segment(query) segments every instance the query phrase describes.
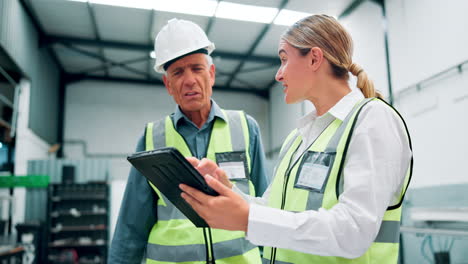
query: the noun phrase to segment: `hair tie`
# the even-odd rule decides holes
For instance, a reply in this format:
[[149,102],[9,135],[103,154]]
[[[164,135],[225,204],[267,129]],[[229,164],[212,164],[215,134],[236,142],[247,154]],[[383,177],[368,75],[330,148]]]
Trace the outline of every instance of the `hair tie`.
[[[348,70],[352,73],[357,77],[360,73],[364,71],[361,67],[354,63],[353,63],[349,66]],[[355,68],[359,69],[356,73],[356,74],[353,73],[353,69],[357,69]]]

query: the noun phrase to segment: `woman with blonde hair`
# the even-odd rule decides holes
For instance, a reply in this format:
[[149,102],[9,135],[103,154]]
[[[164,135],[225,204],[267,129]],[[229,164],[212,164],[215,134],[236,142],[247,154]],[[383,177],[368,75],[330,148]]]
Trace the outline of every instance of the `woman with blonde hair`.
[[[275,79],[283,84],[286,104],[296,103],[307,100],[313,103],[315,110],[300,119],[298,125],[284,141],[272,183],[262,198],[254,198],[243,194],[231,184],[226,174],[213,161],[188,159],[204,175],[209,185],[219,192],[219,196],[209,196],[185,185],[181,185],[182,197],[214,228],[246,231],[247,239],[255,244],[264,246],[264,263],[321,263],[363,263],[395,264],[398,259],[400,218],[402,202],[411,177],[412,167],[411,141],[405,124],[398,112],[384,101],[363,69],[352,61],[353,46],[351,37],[335,18],[325,15],[313,15],[298,21],[281,36],[278,52],[281,62]],[[357,88],[351,88],[348,81],[349,73],[357,77]]]

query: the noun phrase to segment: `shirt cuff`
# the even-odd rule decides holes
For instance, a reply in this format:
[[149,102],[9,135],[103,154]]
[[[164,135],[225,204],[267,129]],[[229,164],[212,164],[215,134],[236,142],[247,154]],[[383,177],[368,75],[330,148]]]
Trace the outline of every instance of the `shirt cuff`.
[[285,211],[278,209],[255,204],[250,204],[248,223],[246,238],[252,243],[257,245],[277,247],[278,245],[278,240],[288,238],[292,229],[294,229],[293,225],[294,221],[294,213]]

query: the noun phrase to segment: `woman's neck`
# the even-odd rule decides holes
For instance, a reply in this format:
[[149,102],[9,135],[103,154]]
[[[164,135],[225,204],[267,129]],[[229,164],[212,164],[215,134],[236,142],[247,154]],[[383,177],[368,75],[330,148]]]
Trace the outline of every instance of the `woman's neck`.
[[327,81],[322,83],[322,85],[316,90],[320,91],[317,96],[310,97],[309,99],[314,105],[316,110],[317,116],[321,116],[326,113],[335,105],[345,96],[351,92],[351,90],[346,80],[327,79]]

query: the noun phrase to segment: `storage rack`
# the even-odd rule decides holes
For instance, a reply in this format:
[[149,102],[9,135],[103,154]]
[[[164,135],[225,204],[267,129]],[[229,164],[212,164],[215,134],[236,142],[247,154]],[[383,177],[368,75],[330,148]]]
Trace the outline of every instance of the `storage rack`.
[[109,188],[107,183],[103,182],[94,182],[82,184],[50,184],[48,191],[48,259],[49,263],[106,263],[107,259],[107,254],[109,233],[108,229],[109,225]]

